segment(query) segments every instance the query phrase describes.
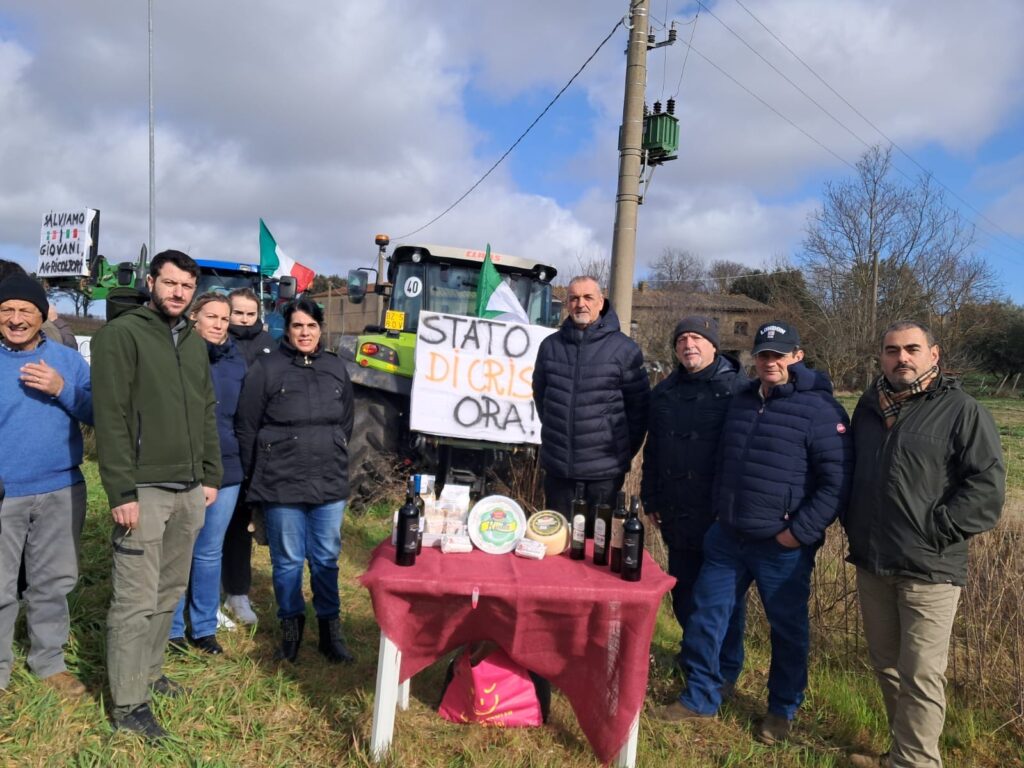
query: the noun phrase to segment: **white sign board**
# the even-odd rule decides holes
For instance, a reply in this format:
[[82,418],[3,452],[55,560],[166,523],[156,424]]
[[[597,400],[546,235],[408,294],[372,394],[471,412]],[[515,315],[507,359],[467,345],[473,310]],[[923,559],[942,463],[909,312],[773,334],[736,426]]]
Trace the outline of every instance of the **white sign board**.
[[88,276],[90,259],[96,255],[98,240],[99,210],[86,208],[72,211],[52,211],[43,215],[42,220],[38,266],[35,273],[41,278],[68,276]]
[[413,430],[430,434],[510,444],[540,443],[541,425],[533,400],[532,377],[539,343],[555,329],[509,322],[421,311],[419,318],[411,406],[410,426]]

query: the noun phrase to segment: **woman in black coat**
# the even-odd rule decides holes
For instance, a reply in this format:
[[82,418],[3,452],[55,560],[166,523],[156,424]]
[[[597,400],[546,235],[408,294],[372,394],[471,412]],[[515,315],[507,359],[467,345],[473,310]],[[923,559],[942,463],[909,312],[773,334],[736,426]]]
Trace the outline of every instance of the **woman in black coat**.
[[278,657],[295,662],[305,624],[305,602],[302,592],[303,563],[309,562],[314,607],[320,634],[319,650],[333,662],[352,662],[341,631],[338,574],[342,519],[348,492],[348,446],[353,424],[353,390],[343,363],[336,355],[323,349],[321,335],[322,309],[309,299],[298,299],[284,308],[285,336],[277,350],[259,357],[246,376],[236,418],[243,468],[249,481],[247,501],[262,503],[272,564],[272,578],[283,638]]

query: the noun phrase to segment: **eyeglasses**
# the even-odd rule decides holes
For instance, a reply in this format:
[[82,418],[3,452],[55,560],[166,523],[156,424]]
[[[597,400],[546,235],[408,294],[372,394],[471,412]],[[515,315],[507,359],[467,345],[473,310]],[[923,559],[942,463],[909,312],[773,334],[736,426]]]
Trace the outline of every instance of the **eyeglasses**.
[[0,320],[7,320],[15,316],[19,316],[27,320],[33,320],[41,317],[41,313],[35,308],[24,309],[18,308],[5,308],[0,308]]

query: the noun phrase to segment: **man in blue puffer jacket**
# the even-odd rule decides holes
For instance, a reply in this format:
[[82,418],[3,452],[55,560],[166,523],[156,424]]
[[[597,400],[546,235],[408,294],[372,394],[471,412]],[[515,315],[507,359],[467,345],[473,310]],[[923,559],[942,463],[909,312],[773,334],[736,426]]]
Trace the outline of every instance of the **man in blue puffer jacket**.
[[807,608],[815,555],[829,526],[846,504],[853,472],[852,442],[847,414],[833,396],[828,376],[805,367],[796,329],[784,322],[770,322],[758,328],[753,351],[758,379],[732,399],[723,430],[712,502],[717,519],[703,542],[705,561],[694,591],[694,611],[685,629],[683,656],[688,683],[678,701],[657,711],[662,719],[677,720],[715,716],[720,704],[723,681],[718,655],[735,602],[755,582],[771,629],[772,654],[768,682],[768,713],[755,730],[755,738],[770,745],[786,738],[806,688],[809,627]]
[[649,383],[639,346],[621,331],[618,318],[593,277],[583,276],[571,279],[567,298],[568,316],[559,331],[545,338],[539,347],[533,377],[533,396],[542,424],[541,464],[545,472],[544,487],[547,507],[568,514],[576,483],[582,483],[590,508],[601,499],[613,504],[634,456],[639,450],[646,435]]

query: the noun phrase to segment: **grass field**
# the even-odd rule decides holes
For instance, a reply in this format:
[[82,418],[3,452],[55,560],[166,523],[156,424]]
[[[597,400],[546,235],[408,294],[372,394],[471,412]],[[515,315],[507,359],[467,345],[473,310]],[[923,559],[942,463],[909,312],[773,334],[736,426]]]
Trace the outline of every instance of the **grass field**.
[[[174,700],[156,700],[157,716],[175,737],[157,748],[111,732],[105,709],[104,623],[109,594],[109,520],[93,465],[86,466],[90,489],[90,509],[84,539],[81,582],[72,596],[73,628],[68,654],[72,670],[87,684],[91,698],[77,705],[65,704],[29,673],[24,664],[26,640],[23,618],[17,631],[15,671],[7,693],[0,693],[0,765],[23,766],[370,766],[367,746],[372,714],[378,633],[367,594],[357,583],[372,548],[388,534],[387,502],[345,520],[341,572],[344,624],[358,663],[347,668],[325,664],[315,649],[315,632],[308,633],[297,665],[280,665],[272,659],[278,636],[267,549],[256,548],[253,601],[263,622],[254,632],[219,633],[227,655],[212,659],[197,656],[169,657],[165,671],[191,689],[190,695]],[[850,749],[885,748],[885,722],[877,687],[867,665],[841,554],[842,536],[834,526],[816,572],[810,682],[790,743],[769,749],[751,739],[751,724],[763,713],[767,670],[767,630],[754,597],[747,642],[748,660],[735,700],[724,708],[720,720],[670,726],[641,717],[638,766],[844,766]],[[451,725],[434,714],[444,670],[441,661],[413,680],[411,710],[398,714],[393,749],[384,766],[410,766],[593,766],[597,764],[565,699],[556,693],[549,726],[524,730],[492,730]],[[947,766],[1003,767],[1024,763],[1020,707],[1020,646],[1012,663],[995,659],[981,677],[1004,684],[975,688],[970,675],[954,675],[948,719],[942,743]],[[985,401],[1000,424],[1012,491],[1008,517],[1019,517],[1024,488],[1024,401]],[[677,648],[679,633],[666,602],[658,616],[646,709],[673,699],[681,684],[665,663]],[[1001,619],[984,624],[1019,624],[1024,595],[999,606]],[[965,604],[964,616],[983,615]]]

